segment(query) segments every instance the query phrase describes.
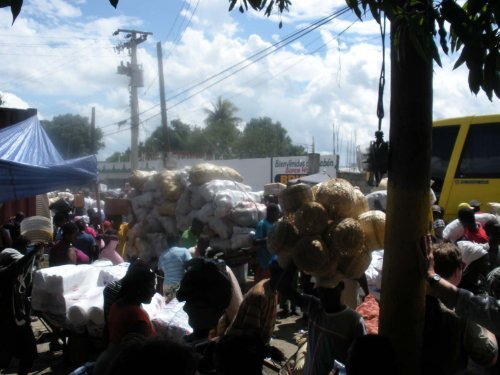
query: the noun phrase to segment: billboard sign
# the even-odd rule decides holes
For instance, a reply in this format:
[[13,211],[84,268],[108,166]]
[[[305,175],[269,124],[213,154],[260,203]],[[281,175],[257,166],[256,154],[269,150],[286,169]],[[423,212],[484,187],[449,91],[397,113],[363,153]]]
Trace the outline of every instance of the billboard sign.
[[[277,157],[272,158],[272,170],[273,182],[279,182],[285,184],[290,180],[302,177],[309,174],[309,159],[307,155],[305,156]],[[335,164],[336,158],[332,153],[327,155],[320,155],[319,160],[319,172],[324,172],[333,178],[336,177],[336,171]]]

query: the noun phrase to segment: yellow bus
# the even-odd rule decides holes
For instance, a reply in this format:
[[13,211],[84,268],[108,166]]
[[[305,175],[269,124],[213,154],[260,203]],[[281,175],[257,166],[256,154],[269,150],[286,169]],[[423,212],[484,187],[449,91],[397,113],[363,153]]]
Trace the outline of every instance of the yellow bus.
[[481,202],[483,211],[487,202],[500,202],[500,114],[495,115],[474,116],[433,121],[432,140],[431,177],[434,182],[432,187],[438,198],[438,204],[444,208],[446,221],[456,218],[458,204],[475,199]]

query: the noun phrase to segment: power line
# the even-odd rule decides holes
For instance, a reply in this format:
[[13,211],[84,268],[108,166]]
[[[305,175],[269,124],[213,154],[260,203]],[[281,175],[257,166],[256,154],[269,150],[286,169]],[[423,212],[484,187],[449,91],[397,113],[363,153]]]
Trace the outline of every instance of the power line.
[[[181,29],[182,30],[184,26],[183,27],[186,18],[184,17],[181,22],[178,30],[174,38],[173,37],[174,42],[174,46],[177,44],[178,38],[181,33]],[[187,8],[185,11],[187,14],[191,8],[191,0],[186,0]],[[183,11],[184,10],[181,10],[181,14]]]
[[[87,49],[94,46],[90,45],[87,45],[80,50],[75,52],[69,56],[64,56],[70,58],[64,62],[65,58],[60,59],[59,61],[63,61],[59,65],[45,66],[46,69],[40,73],[44,79],[48,73],[54,69],[58,69],[64,66],[74,62],[75,59],[81,57],[88,55],[87,52],[77,55],[77,53]],[[21,82],[29,79],[32,80],[36,80],[39,73],[37,70],[37,72],[24,74],[19,77],[10,80],[1,84],[6,86],[10,84],[15,83]]]
[[184,2],[183,1],[181,7],[177,13],[173,23],[172,24],[165,38],[165,40],[169,40],[168,39],[175,25],[176,24],[180,14],[181,14],[184,8],[186,3]]
[[[283,48],[296,40],[309,33],[331,20],[327,21],[317,25],[303,34],[298,36],[284,44],[279,46],[275,49],[261,56],[245,65],[230,73],[230,74],[219,79],[205,87],[199,90],[185,98],[170,108],[172,108],[184,102],[214,86],[219,83],[228,78],[232,76],[251,65],[263,59],[273,53]],[[177,97],[181,95],[181,92],[169,98],[170,100]],[[349,9],[348,7],[346,11]]]
[[[187,23],[183,30],[180,34],[180,36],[174,43],[174,45],[168,53],[169,54],[165,57],[167,58],[172,54],[175,48],[180,41],[181,41],[184,34],[187,29],[191,23],[192,19],[196,12],[200,2],[200,0],[197,0],[196,6],[195,6]],[[156,74],[156,76],[154,80],[150,83],[144,92],[145,93],[147,93],[152,86],[157,80],[158,78],[158,74]]]
[[[318,28],[319,27],[329,22],[333,19],[345,13],[350,9],[346,6],[340,10],[315,22],[304,28],[287,36],[283,39],[238,62],[211,76],[203,80],[184,89],[168,99],[170,100],[182,95],[203,84],[226,73],[248,61],[254,63],[288,45],[294,41]],[[258,56],[264,54],[264,56]],[[270,52],[266,51],[273,50]]]
[[[318,47],[312,51],[308,52],[307,55],[310,55],[317,52],[325,47],[334,40],[339,38],[339,37],[353,26],[358,20],[357,19],[354,21],[340,32],[337,35],[337,36],[322,44]],[[290,69],[299,63],[303,61],[305,57],[302,57],[294,63],[289,66],[278,73],[272,76],[272,78],[275,78],[286,71]],[[174,104],[168,108],[169,111],[179,105],[190,99],[193,95],[189,97]],[[131,128],[126,128],[102,135],[107,136],[116,134],[130,129]],[[159,116],[162,112],[158,112],[143,121],[147,121],[155,117]],[[256,84],[251,86],[251,88],[256,87],[269,80],[267,79],[263,80]],[[319,38],[319,37],[307,44],[307,46],[311,44]],[[240,95],[242,93],[236,93],[233,97]],[[147,110],[150,110],[156,107],[151,107],[151,108]],[[251,79],[245,82],[253,80]],[[371,38],[367,40],[374,39]]]
[[[346,6],[341,9],[316,21],[308,26],[287,36],[281,40],[236,63],[205,79],[184,89],[168,98],[167,101],[170,101],[218,77],[247,62],[247,64],[232,72],[182,100],[170,108],[172,108],[186,101],[232,76],[251,65],[263,59],[271,54],[276,52],[334,19],[344,14],[350,10],[350,8]],[[151,107],[139,113],[142,114],[160,106],[160,102]]]
[[[193,12],[192,10],[191,15],[186,25],[181,33],[179,37],[174,44],[175,44],[175,46],[181,41],[184,34],[187,29],[190,25],[193,18],[196,12],[200,2],[200,0],[197,0],[197,2],[195,6]],[[169,52],[172,53],[172,51]]]

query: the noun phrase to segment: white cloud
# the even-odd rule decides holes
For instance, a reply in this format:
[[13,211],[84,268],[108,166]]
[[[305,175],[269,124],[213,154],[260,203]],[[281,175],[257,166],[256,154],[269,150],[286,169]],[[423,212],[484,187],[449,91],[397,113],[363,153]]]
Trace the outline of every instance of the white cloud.
[[[24,4],[22,11],[23,17],[31,16],[36,17],[46,17],[54,19],[61,17],[74,18],[81,16],[81,12],[80,8],[72,5],[66,1],[62,0],[32,0]],[[77,2],[77,4],[81,4],[81,2]]]
[[25,109],[30,108],[30,105],[25,101],[14,94],[7,92],[0,92],[0,95],[3,102],[2,107],[12,108]]
[[[338,38],[338,34],[356,20],[352,14],[329,23],[316,32],[293,43],[184,102],[179,102],[212,82],[173,99],[173,95],[271,45],[282,37],[274,20],[265,21],[262,14],[227,12],[227,0],[200,1],[196,14],[176,47],[170,42],[163,43],[165,81],[169,121],[176,118],[193,125],[204,126],[204,108],[209,108],[218,96],[231,100],[241,111],[237,114],[245,120],[266,116],[282,123],[296,144],[310,145],[314,136],[316,151],[331,151],[333,146],[333,124],[340,129],[344,149],[355,135],[359,144],[372,140],[378,122],[376,115],[377,93],[381,59],[381,45],[378,25],[372,20],[357,22]],[[123,151],[130,146],[128,77],[115,74],[119,61],[131,61],[126,52],[118,55],[112,49],[121,39],[110,35],[118,28],[140,27],[145,21],[137,15],[130,17],[124,12],[114,17],[102,18],[95,14],[79,16],[77,11],[80,1],[65,2],[66,10],[56,12],[54,0],[35,18],[26,9],[12,28],[7,10],[0,10],[0,33],[6,46],[0,46],[3,61],[0,88],[17,100],[15,106],[36,106],[47,119],[66,112],[90,116],[91,106],[96,107],[97,125],[103,128],[107,148],[99,154],[103,158],[117,151]],[[452,61],[443,58],[444,69],[436,68],[434,78],[434,114],[436,118],[498,112],[498,99],[491,104],[481,92],[476,98],[468,89],[465,67],[451,72]],[[138,49],[138,59],[144,70],[144,87],[139,89],[141,119],[140,138],[142,142],[160,123],[158,85],[155,39],[150,38]],[[345,5],[343,0],[333,1],[310,0],[294,3],[289,14],[282,16],[290,30],[305,25]],[[386,113],[382,129],[388,134],[390,75],[389,47],[387,47],[387,78],[384,101]],[[253,28],[254,23],[262,26],[264,21],[271,28]],[[187,12],[183,16],[185,24],[191,13]],[[129,121],[121,127],[116,124],[122,120]],[[33,2],[33,9],[43,3],[39,1]],[[157,33],[154,37],[161,41],[163,36]],[[193,8],[197,1],[190,0]]]

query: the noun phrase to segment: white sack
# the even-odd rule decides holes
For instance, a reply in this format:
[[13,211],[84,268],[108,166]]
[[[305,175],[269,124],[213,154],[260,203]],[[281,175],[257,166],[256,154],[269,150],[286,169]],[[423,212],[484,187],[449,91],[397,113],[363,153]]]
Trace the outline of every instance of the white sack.
[[219,218],[225,217],[230,215],[232,209],[240,202],[246,202],[261,203],[255,201],[255,195],[251,193],[247,192],[227,190],[223,190],[218,192],[214,198],[214,202],[215,210],[214,215]]
[[209,202],[213,201],[217,192],[224,190],[231,190],[249,192],[251,191],[251,187],[247,185],[235,181],[225,180],[213,180],[206,183],[200,186],[199,186],[198,190],[204,199]]
[[229,222],[226,220],[216,217],[211,217],[208,222],[209,227],[217,234],[220,238],[225,240],[230,238],[232,234],[232,229],[233,225]]

